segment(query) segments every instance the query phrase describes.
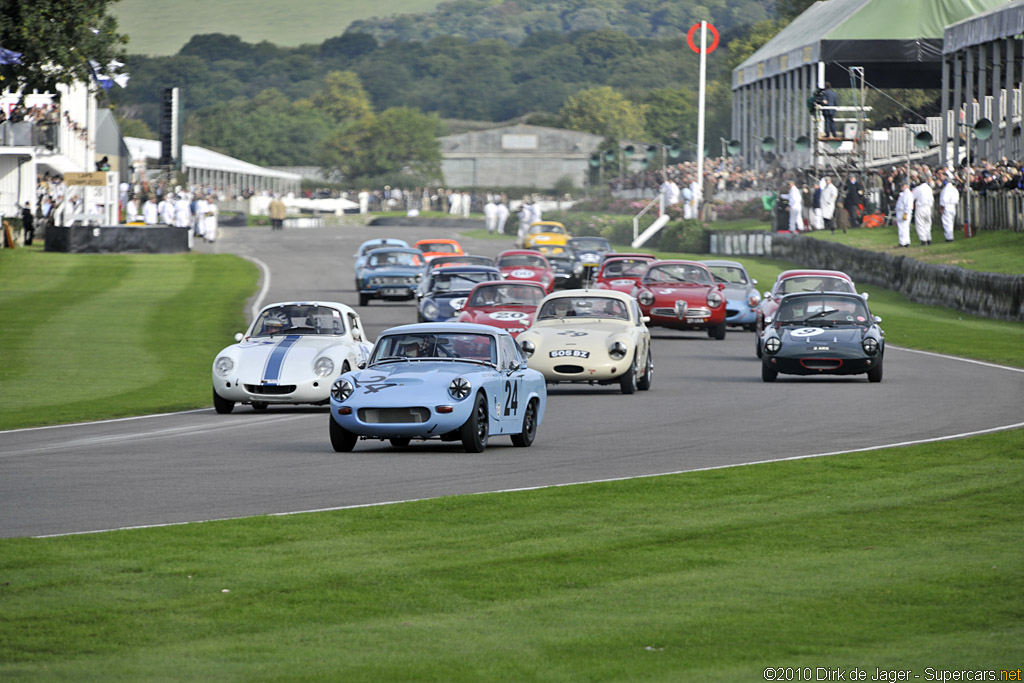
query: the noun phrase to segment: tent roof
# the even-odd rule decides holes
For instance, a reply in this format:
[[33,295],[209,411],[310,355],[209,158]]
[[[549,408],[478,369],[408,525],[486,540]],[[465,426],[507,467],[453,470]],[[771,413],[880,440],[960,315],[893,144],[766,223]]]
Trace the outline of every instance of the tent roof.
[[1024,0],[1017,0],[946,27],[943,50],[944,54],[953,53],[963,48],[1024,33]]
[[821,0],[810,7],[733,71],[733,88],[819,62],[833,65],[831,80],[842,83],[845,70],[836,66],[868,66],[868,80],[881,87],[918,85],[922,74],[938,75],[945,27],[989,10],[1005,7],[1009,0]]
[[[184,167],[228,172],[297,181],[302,180],[300,175],[263,167],[247,162],[201,147],[189,145],[182,145],[182,163]],[[160,159],[160,141],[133,137],[125,137],[125,142],[133,158],[140,157],[151,159]]]

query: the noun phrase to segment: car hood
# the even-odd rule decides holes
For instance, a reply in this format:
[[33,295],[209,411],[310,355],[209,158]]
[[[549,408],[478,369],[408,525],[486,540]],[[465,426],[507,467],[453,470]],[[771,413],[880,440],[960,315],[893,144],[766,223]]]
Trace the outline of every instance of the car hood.
[[551,338],[558,340],[583,340],[589,337],[599,337],[604,335],[621,334],[627,333],[636,326],[630,321],[610,319],[583,319],[563,318],[563,319],[536,321],[529,331],[532,336]]
[[357,395],[377,393],[392,387],[431,387],[447,395],[447,387],[452,378],[461,376],[468,377],[472,382],[472,377],[495,371],[492,367],[465,361],[410,360],[384,363],[371,366],[365,369],[349,373],[344,375],[352,381]]
[[684,299],[691,301],[698,301],[703,305],[711,288],[710,285],[675,283],[667,284],[656,283],[652,284],[645,284],[644,287],[652,293],[656,300],[674,300]]
[[864,336],[866,328],[855,326],[843,326],[839,327],[817,326],[810,323],[803,325],[787,325],[780,328],[779,335],[783,342],[798,343],[804,343],[809,345],[830,344],[859,344]]
[[497,306],[485,308],[476,308],[464,311],[460,321],[484,324],[496,327],[507,328],[524,328],[529,327],[536,312],[536,306]]
[[422,272],[422,268],[411,266],[394,266],[390,267],[362,268],[360,275],[365,278],[384,276],[414,276]]
[[523,280],[538,279],[548,272],[545,268],[529,266],[510,266],[500,268],[501,275],[508,279],[519,279]]
[[[320,356],[328,355],[337,360],[343,354],[345,342],[339,337],[315,335],[286,335],[252,338],[227,348],[220,355],[231,355],[235,357],[237,365],[236,371],[240,378],[251,383],[268,383],[285,382],[288,378],[301,377],[307,378],[312,374],[314,361]],[[341,367],[336,367],[336,372],[340,373]]]

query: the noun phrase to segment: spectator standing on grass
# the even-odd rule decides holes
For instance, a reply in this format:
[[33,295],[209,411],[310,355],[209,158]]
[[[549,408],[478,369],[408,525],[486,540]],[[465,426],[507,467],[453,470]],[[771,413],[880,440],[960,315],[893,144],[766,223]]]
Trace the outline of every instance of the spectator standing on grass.
[[824,223],[824,227],[835,233],[835,213],[838,194],[838,190],[832,182],[831,177],[827,176],[823,180],[825,184],[822,193],[821,204],[822,218]]
[[787,196],[789,204],[789,221],[788,226],[789,232],[795,234],[801,231],[802,225],[802,194],[795,182],[789,180]]
[[914,196],[910,189],[909,181],[904,179],[901,185],[901,191],[897,198],[895,208],[895,215],[897,228],[898,242],[898,247],[910,247],[910,222],[914,207]]
[[954,235],[954,224],[957,208],[960,198],[960,194],[954,182],[952,177],[947,177],[943,188],[939,196],[939,200],[941,215],[941,220],[945,241],[949,242],[953,241]]
[[[283,230],[283,223],[287,213],[287,210],[279,195],[274,195],[269,206],[269,210],[272,230]],[[362,192],[360,195],[361,213],[365,213],[362,209]]]
[[490,197],[484,205],[485,226],[489,234],[494,234],[497,229],[497,206],[494,199]]
[[159,222],[165,225],[172,226],[174,225],[174,205],[173,196],[165,195],[157,205],[160,218]]
[[922,244],[926,246],[930,245],[932,240],[932,211],[934,203],[934,196],[931,182],[923,178],[921,183],[913,189],[915,225],[917,235]]
[[853,227],[859,226],[861,221],[860,208],[863,201],[864,193],[863,185],[859,182],[855,175],[851,174],[845,186],[843,205],[848,215],[850,226]]
[[34,216],[29,202],[25,202],[23,209],[21,211],[22,224],[24,243],[27,246],[32,244],[34,236],[35,230]]
[[156,225],[159,221],[159,211],[158,206],[152,195],[149,195],[143,205],[142,212],[143,222],[148,226]]
[[510,214],[508,207],[503,200],[499,199],[497,200],[496,211],[496,219],[497,221],[496,230],[498,234],[505,234],[505,225]]

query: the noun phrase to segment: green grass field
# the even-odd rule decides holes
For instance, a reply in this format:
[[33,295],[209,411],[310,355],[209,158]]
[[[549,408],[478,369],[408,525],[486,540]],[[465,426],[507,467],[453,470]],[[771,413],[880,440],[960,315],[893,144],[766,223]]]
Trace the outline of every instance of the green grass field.
[[[927,681],[928,670],[1016,671],[1024,657],[1024,548],[1023,543],[1024,429],[956,441],[618,482],[449,498],[335,512],[249,519],[54,538],[0,540],[0,679],[42,681],[307,681],[763,681],[766,667],[828,667],[845,672],[907,670]],[[15,326],[2,337],[0,428],[209,405],[209,367],[214,355],[244,323],[243,307],[258,278],[253,265],[229,255],[56,255],[32,248],[0,252],[0,316]],[[870,302],[891,342],[1024,366],[1024,323],[999,323],[908,303],[899,295],[872,288]],[[752,260],[748,264],[765,289],[786,264]]]
[[299,3],[284,3],[267,0],[218,0],[214,2],[199,0],[176,0],[172,3],[153,0],[119,0],[109,5],[108,12],[117,19],[119,32],[129,36],[128,53],[160,56],[176,54],[193,35],[219,33],[239,36],[244,42],[255,43],[266,41],[278,46],[293,47],[305,44],[319,44],[326,39],[342,35],[350,23],[356,20],[400,14],[430,12],[439,4],[437,0],[404,0],[400,2],[368,3],[355,0],[304,0]]

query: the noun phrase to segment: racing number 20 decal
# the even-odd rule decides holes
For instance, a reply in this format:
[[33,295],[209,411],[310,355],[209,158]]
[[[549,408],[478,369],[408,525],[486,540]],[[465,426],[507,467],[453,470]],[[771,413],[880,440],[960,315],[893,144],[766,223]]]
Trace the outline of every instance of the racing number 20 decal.
[[505,399],[504,416],[509,416],[518,412],[518,392],[519,382],[507,380],[504,386]]

